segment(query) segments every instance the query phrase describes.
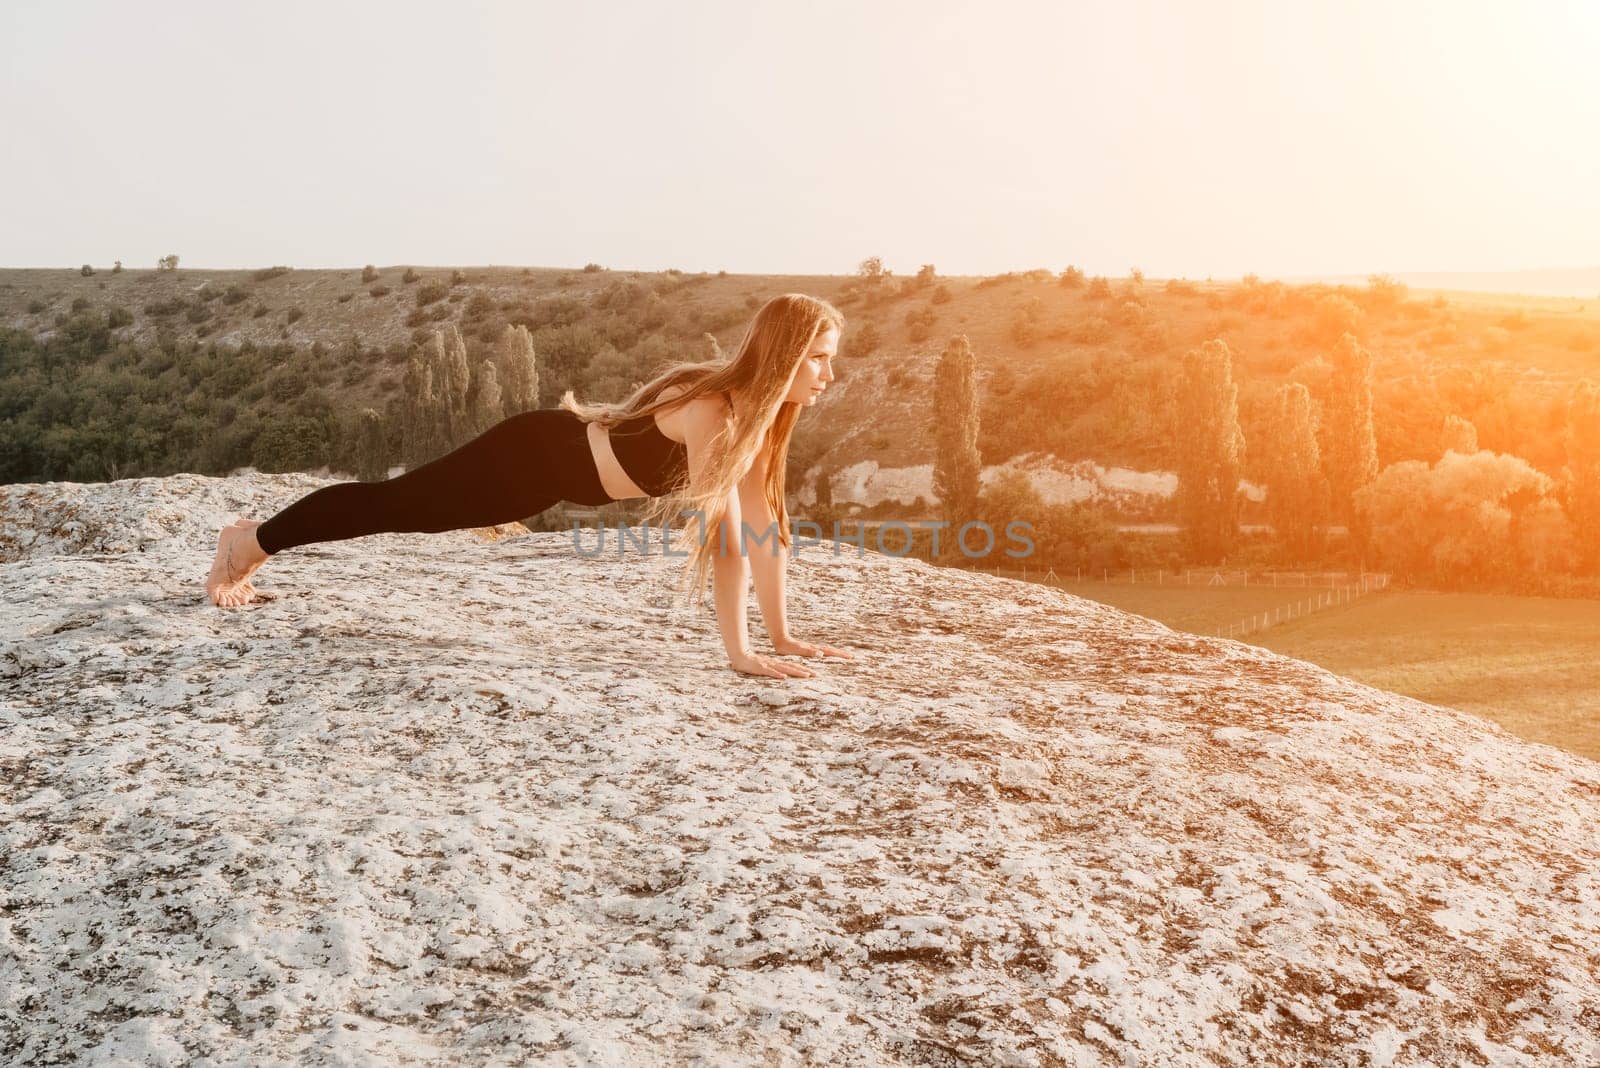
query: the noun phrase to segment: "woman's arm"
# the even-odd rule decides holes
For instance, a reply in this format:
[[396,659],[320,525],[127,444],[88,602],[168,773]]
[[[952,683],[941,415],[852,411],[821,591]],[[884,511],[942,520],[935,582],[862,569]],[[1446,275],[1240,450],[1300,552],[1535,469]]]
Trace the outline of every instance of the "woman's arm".
[[763,622],[776,648],[789,639],[786,611],[786,595],[785,580],[788,552],[779,539],[774,515],[764,489],[766,456],[763,450],[752,468],[737,486],[742,515],[751,532],[747,536],[746,551]]
[[800,640],[790,633],[786,612],[786,574],[789,552],[779,539],[776,520],[765,492],[766,470],[766,454],[762,451],[751,471],[740,482],[738,488],[744,521],[750,530],[746,549],[762,617],[776,653],[809,656],[837,656],[853,659],[853,653],[832,646]]
[[[704,528],[714,547],[712,567],[713,599],[719,629],[731,666],[739,672],[774,677],[809,676],[815,673],[801,665],[791,664],[755,653],[749,643],[746,604],[749,571],[739,535],[742,519],[739,488],[727,494],[720,520],[714,525],[707,521]],[[692,406],[685,433],[691,485],[704,479],[711,441],[722,424],[726,409],[720,400],[707,399]]]

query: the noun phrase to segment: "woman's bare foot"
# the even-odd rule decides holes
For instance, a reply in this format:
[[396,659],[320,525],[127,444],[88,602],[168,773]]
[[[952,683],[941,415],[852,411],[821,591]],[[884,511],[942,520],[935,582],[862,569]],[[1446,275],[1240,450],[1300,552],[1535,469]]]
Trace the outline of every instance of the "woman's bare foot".
[[[253,584],[248,581],[249,575],[259,568],[261,562],[253,562],[244,573],[244,579],[240,585],[240,591],[249,595],[247,600],[272,599],[267,596],[258,594]],[[240,517],[235,519],[230,526],[243,529],[252,530],[261,526],[263,521]],[[244,550],[245,546],[242,542],[237,548],[237,553],[234,563],[235,569],[244,558]],[[255,546],[259,549],[259,543],[254,541]]]
[[220,607],[232,607],[256,600],[257,592],[248,579],[269,557],[257,543],[254,530],[261,525],[258,521],[240,519],[221,530],[212,567],[206,583],[206,590],[212,601]]

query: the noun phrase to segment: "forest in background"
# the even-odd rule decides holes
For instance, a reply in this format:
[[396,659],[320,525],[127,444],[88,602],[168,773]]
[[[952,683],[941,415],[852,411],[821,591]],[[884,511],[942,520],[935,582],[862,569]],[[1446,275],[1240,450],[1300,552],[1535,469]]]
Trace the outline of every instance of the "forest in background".
[[[901,279],[870,258],[851,277],[775,277],[537,269],[180,271],[175,260],[154,271],[0,271],[0,476],[0,483],[64,479],[85,481],[196,471],[331,469],[367,478],[424,458],[524,406],[549,406],[569,387],[585,398],[616,399],[669,362],[729,354],[762,300],[795,289],[834,301],[850,319],[835,371],[854,386],[798,428],[789,467],[791,490],[814,464],[827,473],[868,457],[887,467],[930,462],[938,449],[938,369],[958,336],[970,349],[975,448],[985,466],[1028,451],[1180,473],[1182,488],[1165,516],[1186,529],[1177,544],[1115,536],[1116,515],[1088,506],[1046,508],[1013,479],[985,493],[984,515],[1040,514],[1048,552],[1065,564],[1138,566],[1221,560],[1302,565],[1350,563],[1352,551],[1371,551],[1370,564],[1441,585],[1518,582],[1549,590],[1555,577],[1594,574],[1595,393],[1584,378],[1600,378],[1600,322],[1585,302],[1461,306],[1441,296],[1421,300],[1381,275],[1362,286],[1292,286],[1248,277],[1238,284],[1089,276],[1074,268],[945,279],[930,266]],[[1279,487],[1259,510],[1227,491],[1193,492],[1216,472]],[[1264,542],[1227,533],[1241,516],[1270,522],[1284,534]],[[1337,520],[1353,521],[1361,546],[1325,536]]]

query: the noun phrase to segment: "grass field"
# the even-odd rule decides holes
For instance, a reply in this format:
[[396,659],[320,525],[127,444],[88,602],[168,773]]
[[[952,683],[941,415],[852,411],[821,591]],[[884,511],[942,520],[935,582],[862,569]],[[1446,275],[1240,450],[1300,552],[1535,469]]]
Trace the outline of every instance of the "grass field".
[[[1325,610],[1251,635],[1246,640],[1374,686],[1480,715],[1521,737],[1600,760],[1600,600],[1567,599],[1410,591],[1373,592],[1347,606]],[[1308,591],[1254,587],[1193,589],[1109,583],[1066,583],[1062,590],[1153,618],[1177,629],[1209,634],[1245,616],[1300,600]]]

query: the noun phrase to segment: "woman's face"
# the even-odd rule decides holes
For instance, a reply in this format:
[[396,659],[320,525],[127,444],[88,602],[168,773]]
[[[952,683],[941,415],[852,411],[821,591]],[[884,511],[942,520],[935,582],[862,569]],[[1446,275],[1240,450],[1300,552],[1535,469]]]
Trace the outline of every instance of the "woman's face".
[[840,335],[836,328],[831,327],[817,335],[808,354],[799,362],[784,401],[812,406],[820,396],[828,383],[834,380],[832,360],[837,353]]

